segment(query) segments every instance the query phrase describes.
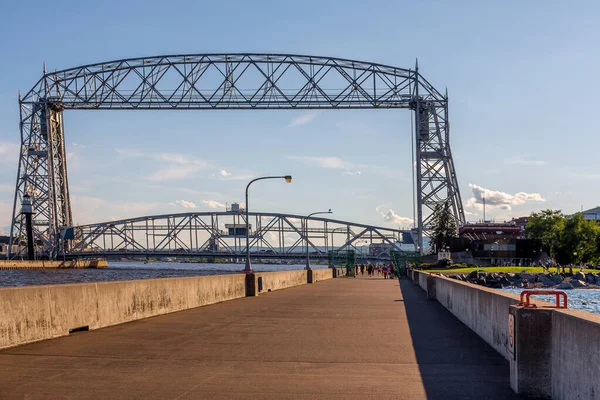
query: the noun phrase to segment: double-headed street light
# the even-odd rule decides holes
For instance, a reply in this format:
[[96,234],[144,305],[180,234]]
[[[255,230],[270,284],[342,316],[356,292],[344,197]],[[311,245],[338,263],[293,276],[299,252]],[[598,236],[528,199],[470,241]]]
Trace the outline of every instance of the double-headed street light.
[[306,243],[306,265],[305,269],[307,270],[311,270],[309,256],[309,240],[308,233],[309,235],[308,228],[308,220],[311,216],[319,214],[331,214],[332,212],[330,208],[328,211],[324,212],[315,212],[308,215],[306,221],[305,231]]
[[244,273],[253,273],[250,257],[249,232],[249,223],[248,190],[252,183],[259,180],[272,179],[285,179],[286,183],[291,183],[292,179],[292,175],[286,175],[284,176],[271,176],[261,177],[251,180],[246,187],[245,196],[246,201],[245,205],[246,213],[246,261],[245,266]]

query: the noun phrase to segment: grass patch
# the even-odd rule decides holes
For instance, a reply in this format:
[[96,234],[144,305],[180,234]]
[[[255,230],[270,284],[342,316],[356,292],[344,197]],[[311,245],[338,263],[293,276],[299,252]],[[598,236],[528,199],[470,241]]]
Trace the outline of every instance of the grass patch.
[[[524,271],[528,273],[542,273],[547,272],[542,267],[522,266],[497,266],[493,267],[476,267],[456,268],[423,270],[424,272],[447,273],[469,273],[475,271],[483,271],[492,273],[495,272],[516,273]],[[583,273],[592,273],[596,274],[600,273],[600,269],[585,269]],[[550,272],[556,273],[556,268],[550,268]],[[573,273],[579,272],[579,268],[573,268]],[[565,267],[565,272],[568,273],[569,269]],[[562,272],[562,267],[559,271]]]

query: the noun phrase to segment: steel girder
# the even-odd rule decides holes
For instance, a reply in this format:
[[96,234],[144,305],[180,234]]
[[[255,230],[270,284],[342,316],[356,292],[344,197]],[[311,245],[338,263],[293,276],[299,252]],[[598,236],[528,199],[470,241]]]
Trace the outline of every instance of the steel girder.
[[[75,230],[75,238],[70,249],[66,252],[66,256],[98,256],[117,255],[140,256],[198,256],[232,258],[244,257],[246,249],[245,235],[232,235],[224,228],[227,223],[236,226],[246,226],[245,214],[234,212],[197,212],[179,214],[150,216],[78,226]],[[307,246],[314,257],[325,257],[330,250],[357,249],[358,240],[364,239],[364,244],[383,243],[389,244],[391,249],[401,251],[399,245],[404,231],[337,220],[285,214],[249,212],[251,230],[249,246],[253,257],[270,258],[304,258]],[[344,238],[334,247],[334,235]],[[387,258],[390,254],[380,254],[375,258]]]
[[72,224],[68,186],[62,117],[63,110],[131,109],[323,109],[404,108],[414,110],[417,126],[414,133],[416,138],[417,174],[418,237],[421,244],[423,232],[428,232],[431,213],[436,204],[450,202],[458,226],[465,221],[449,143],[448,98],[440,93],[419,74],[418,69],[405,69],[380,64],[336,58],[283,54],[188,54],[126,59],[83,66],[44,74],[32,89],[19,99],[21,115],[21,147],[11,227],[11,239],[21,243],[25,237],[23,217],[19,211],[24,194],[30,194],[35,210],[34,221],[36,242],[40,254],[54,259],[61,248],[60,234],[62,229]]

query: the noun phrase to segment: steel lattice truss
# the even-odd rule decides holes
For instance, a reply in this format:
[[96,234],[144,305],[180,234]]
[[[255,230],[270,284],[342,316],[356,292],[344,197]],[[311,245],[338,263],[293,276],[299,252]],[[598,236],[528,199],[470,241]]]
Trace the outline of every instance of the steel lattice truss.
[[72,219],[67,176],[65,145],[62,117],[64,110],[83,109],[89,110],[108,109],[320,109],[406,108],[414,111],[416,124],[417,187],[418,235],[421,244],[422,233],[428,233],[431,214],[438,204],[449,202],[458,225],[464,224],[464,214],[449,143],[448,100],[419,74],[418,69],[404,69],[379,64],[335,58],[271,54],[199,54],[127,59],[83,66],[44,74],[32,89],[19,99],[21,115],[21,146],[10,239],[22,243],[25,233],[24,217],[20,212],[21,199],[26,193],[31,196],[36,213],[34,217],[34,234],[45,255],[54,258],[61,252],[69,252],[70,241],[60,240],[64,228],[72,226]]
[[[75,256],[194,256],[230,258],[244,257],[246,249],[245,235],[227,230],[229,226],[245,226],[245,213],[233,212],[199,212],[178,214],[150,216],[80,226],[76,228],[75,237],[69,254]],[[389,257],[389,249],[400,250],[399,244],[402,240],[403,231],[336,220],[295,215],[251,212],[249,216],[250,233],[250,249],[253,257],[262,258],[305,258],[307,245],[312,257],[326,257],[329,250],[356,250],[359,257],[361,253],[366,257],[385,259]],[[388,251],[375,254],[361,251],[372,243],[388,244]]]

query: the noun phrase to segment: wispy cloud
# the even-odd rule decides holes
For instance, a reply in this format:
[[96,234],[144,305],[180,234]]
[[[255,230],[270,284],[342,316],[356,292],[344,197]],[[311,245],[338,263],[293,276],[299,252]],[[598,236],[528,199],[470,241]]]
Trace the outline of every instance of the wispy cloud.
[[173,153],[161,153],[153,156],[153,158],[160,162],[167,164],[146,177],[147,180],[154,181],[159,181],[180,180],[189,178],[195,175],[198,172],[210,168],[210,163],[204,160],[196,159],[183,154]]
[[188,178],[194,175],[194,174],[202,169],[201,167],[194,165],[179,165],[175,166],[171,166],[162,168],[147,176],[146,179],[150,181],[159,181],[180,180]]
[[323,157],[301,156],[286,156],[290,160],[297,161],[310,166],[314,166],[322,168],[335,169],[352,169],[353,165],[350,163],[348,163],[337,157]]
[[473,196],[467,200],[466,207],[472,207],[479,210],[483,208],[483,199],[485,196],[486,207],[494,208],[498,208],[503,210],[510,211],[513,206],[521,205],[530,202],[542,202],[547,201],[538,193],[533,193],[519,192],[513,195],[508,193],[484,188],[474,184],[469,184],[473,194]]
[[0,141],[0,165],[5,166],[16,166],[18,160],[20,148],[20,144],[11,142]]
[[225,209],[226,207],[226,205],[217,201],[213,200],[203,200],[202,203],[213,209],[221,208]]
[[188,209],[192,209],[196,208],[196,205],[192,202],[191,202],[184,200],[176,200],[175,203],[183,207]]
[[148,215],[167,205],[166,203],[152,202],[114,202],[95,197],[87,196],[71,196],[72,206],[76,224],[81,224],[99,222],[118,219]]
[[146,155],[143,151],[136,149],[135,149],[116,148],[115,151],[120,157],[125,158],[138,158],[143,157]]
[[311,122],[317,117],[318,113],[318,112],[314,111],[313,112],[309,112],[299,116],[293,119],[288,126],[291,127],[297,127],[305,125]]
[[367,164],[357,164],[347,161],[335,156],[298,156],[293,155],[285,157],[289,160],[300,162],[309,166],[330,169],[344,170],[343,175],[361,175],[364,173],[396,178],[405,175],[405,174],[397,169],[393,169],[386,166]]
[[546,165],[548,161],[537,159],[528,154],[521,154],[523,155],[518,155],[505,159],[503,163],[511,165],[532,166],[539,166]]
[[229,170],[222,169],[217,173],[212,176],[221,180],[250,180],[255,176],[253,172],[249,171],[241,170],[235,170],[237,169]]

